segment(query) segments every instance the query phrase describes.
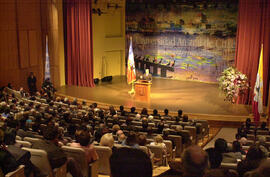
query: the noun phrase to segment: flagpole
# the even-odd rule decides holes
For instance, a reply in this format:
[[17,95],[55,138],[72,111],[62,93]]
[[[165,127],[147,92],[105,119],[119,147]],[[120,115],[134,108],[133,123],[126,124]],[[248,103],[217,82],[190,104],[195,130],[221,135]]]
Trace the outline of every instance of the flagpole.
[[[132,87],[131,88],[131,89],[128,93],[132,95],[133,94],[135,94],[135,80],[133,80],[130,82]],[[132,47],[128,50],[132,50],[132,54],[133,64],[134,66],[134,59]],[[132,36],[130,36],[130,46],[132,43]],[[133,69],[133,67],[135,66],[131,67],[130,72],[133,72],[134,67]]]

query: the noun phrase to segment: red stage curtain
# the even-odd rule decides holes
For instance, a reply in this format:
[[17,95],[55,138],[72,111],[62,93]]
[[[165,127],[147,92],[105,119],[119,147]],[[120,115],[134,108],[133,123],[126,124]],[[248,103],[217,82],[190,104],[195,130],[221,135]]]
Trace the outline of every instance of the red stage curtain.
[[238,103],[251,104],[253,97],[253,89],[255,84],[259,61],[260,49],[261,44],[263,44],[264,64],[264,105],[266,105],[267,101],[269,82],[269,74],[270,46],[270,3],[265,0],[239,0],[238,28],[237,32],[236,51],[236,57],[235,62],[237,70],[238,69],[242,72],[247,75],[250,81],[251,88],[248,93],[240,100],[238,100]]
[[93,39],[92,32],[92,21],[91,0],[64,0],[63,3],[64,19],[65,39],[66,77],[66,85],[74,85],[90,87],[94,87],[93,76],[93,56],[92,37]]

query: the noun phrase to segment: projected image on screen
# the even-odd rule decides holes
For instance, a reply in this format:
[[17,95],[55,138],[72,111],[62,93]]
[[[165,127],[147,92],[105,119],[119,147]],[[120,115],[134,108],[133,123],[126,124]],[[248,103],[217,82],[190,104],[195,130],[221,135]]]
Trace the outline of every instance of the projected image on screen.
[[198,0],[189,1],[173,0],[174,1],[162,0],[157,1],[151,0],[127,0],[126,6],[126,28],[127,38],[132,35],[136,67],[139,72],[143,72],[145,67],[152,68],[151,71],[154,76],[176,79],[209,82],[216,82],[217,78],[224,69],[234,64],[235,48],[235,39],[237,28],[237,23],[238,1],[234,0],[214,1],[210,2]]

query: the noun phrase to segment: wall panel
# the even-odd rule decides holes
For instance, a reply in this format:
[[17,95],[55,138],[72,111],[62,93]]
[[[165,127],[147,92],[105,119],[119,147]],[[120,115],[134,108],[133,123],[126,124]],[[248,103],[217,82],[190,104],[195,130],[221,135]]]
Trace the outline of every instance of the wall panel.
[[[15,0],[0,0],[0,29],[3,30],[15,30],[16,28],[16,23],[15,16],[16,18],[15,9],[16,9]],[[12,11],[13,13],[11,13]]]
[[37,32],[35,31],[30,31],[28,32],[29,42],[29,56],[30,66],[33,67],[31,66],[36,66],[38,63],[38,54],[40,51],[38,49],[38,45],[41,45],[37,43]]
[[28,38],[28,32],[26,31],[20,31],[19,34],[19,39],[20,55],[20,68],[25,68],[29,67],[29,55]]
[[[46,32],[46,28],[41,29],[41,16],[42,14],[40,10],[41,2],[43,4],[47,2],[46,0],[4,0],[0,0],[0,67],[0,86],[10,83],[16,88],[23,87],[27,89],[27,78],[30,72],[34,72],[37,78],[37,85],[39,89],[43,80],[44,65],[42,39],[42,35]],[[43,14],[43,16],[48,16],[47,14]]]
[[18,52],[17,39],[17,35],[16,31],[12,31],[14,30],[11,31],[7,31],[7,34],[8,40],[6,44],[8,47],[8,57],[7,55],[8,63],[7,61],[8,66],[7,69],[15,69],[19,67],[18,56]]
[[[18,21],[19,29],[23,30],[39,29],[41,28],[40,17],[40,0],[17,0],[18,17]],[[41,0],[43,1],[45,0]]]

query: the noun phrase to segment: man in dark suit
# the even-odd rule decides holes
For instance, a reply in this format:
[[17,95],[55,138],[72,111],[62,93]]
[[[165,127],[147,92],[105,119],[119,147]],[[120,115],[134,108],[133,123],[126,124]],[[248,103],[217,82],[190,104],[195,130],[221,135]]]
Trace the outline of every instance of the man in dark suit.
[[32,176],[30,175],[34,172],[34,176],[46,176],[42,174],[41,173],[38,168],[33,165],[30,160],[31,156],[30,152],[26,151],[15,145],[16,134],[16,130],[13,128],[7,128],[5,132],[5,136],[4,141],[7,146],[7,150],[15,159],[18,165],[23,165],[25,166],[24,171],[26,177]]
[[71,173],[73,177],[82,177],[82,175],[81,171],[75,161],[71,158],[67,158],[66,154],[63,151],[58,145],[58,130],[56,127],[52,126],[47,126],[43,131],[43,135],[45,139],[33,145],[33,148],[42,149],[46,151],[48,156],[49,161],[52,168],[58,168],[65,164],[67,161],[67,171]]
[[16,161],[16,159],[12,156],[10,152],[8,152],[5,146],[4,141],[4,131],[1,127],[0,130],[0,169],[3,174],[6,174],[15,170],[16,170],[19,165],[18,164]]
[[37,90],[36,85],[36,77],[35,77],[33,72],[30,72],[30,74],[27,80],[28,84],[29,91],[31,95],[34,95],[35,94]]

